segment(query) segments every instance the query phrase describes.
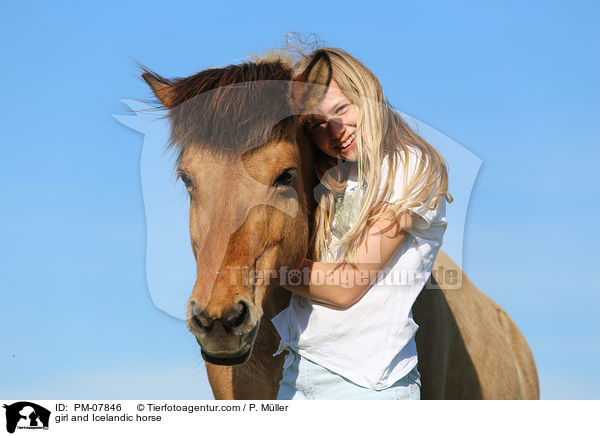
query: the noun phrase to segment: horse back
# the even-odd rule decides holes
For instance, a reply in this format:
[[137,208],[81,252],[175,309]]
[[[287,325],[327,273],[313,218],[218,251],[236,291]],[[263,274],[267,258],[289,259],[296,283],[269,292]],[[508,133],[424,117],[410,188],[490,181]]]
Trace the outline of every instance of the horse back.
[[[507,313],[490,298],[477,289],[469,279],[445,253],[440,251],[430,280],[413,306],[413,317],[420,327],[416,337],[422,383],[422,399],[539,399],[539,387],[536,367],[531,350],[521,332]],[[461,285],[457,290],[443,284],[448,271],[457,271],[456,277],[462,277]]]

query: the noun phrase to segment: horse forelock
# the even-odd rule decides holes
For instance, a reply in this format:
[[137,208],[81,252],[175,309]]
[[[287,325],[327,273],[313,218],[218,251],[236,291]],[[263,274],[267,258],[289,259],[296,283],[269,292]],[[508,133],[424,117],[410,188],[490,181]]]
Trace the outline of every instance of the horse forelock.
[[185,150],[191,147],[200,147],[218,154],[228,155],[234,153],[242,153],[288,135],[292,128],[293,112],[290,100],[290,89],[292,77],[292,71],[290,67],[280,62],[259,62],[236,65],[206,70],[189,77],[169,81],[172,105],[169,109],[168,116],[171,122],[171,132],[169,146],[177,149],[179,159]]

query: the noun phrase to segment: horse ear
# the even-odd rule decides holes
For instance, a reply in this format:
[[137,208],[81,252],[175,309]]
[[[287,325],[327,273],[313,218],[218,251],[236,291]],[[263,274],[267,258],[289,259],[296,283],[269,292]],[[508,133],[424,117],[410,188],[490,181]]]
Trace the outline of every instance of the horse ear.
[[[294,101],[299,104],[306,104],[307,101],[318,101],[325,95],[326,91],[329,86],[333,76],[331,61],[329,56],[325,50],[318,50],[313,56],[312,60],[301,74],[297,76],[294,88]],[[311,85],[321,85],[319,86],[309,86]]]
[[300,82],[303,82],[325,86],[329,86],[332,78],[332,67],[330,58],[326,51],[322,50],[318,50],[313,56],[313,58],[303,72],[295,79]]
[[146,82],[160,102],[167,108],[170,109],[175,106],[175,99],[171,82],[157,74],[145,68],[142,69],[146,72],[141,75],[142,79]]

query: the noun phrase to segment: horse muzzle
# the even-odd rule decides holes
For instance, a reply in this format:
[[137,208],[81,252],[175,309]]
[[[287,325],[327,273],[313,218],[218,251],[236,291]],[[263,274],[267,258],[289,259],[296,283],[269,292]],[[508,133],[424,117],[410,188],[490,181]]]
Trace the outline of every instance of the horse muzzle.
[[190,304],[187,323],[188,328],[195,337],[201,348],[203,359],[210,363],[218,365],[235,365],[245,363],[250,356],[259,327],[259,321],[251,321],[257,317],[251,316],[249,306],[242,300],[226,311],[221,317],[215,318],[208,315],[206,311],[197,310],[193,300]]

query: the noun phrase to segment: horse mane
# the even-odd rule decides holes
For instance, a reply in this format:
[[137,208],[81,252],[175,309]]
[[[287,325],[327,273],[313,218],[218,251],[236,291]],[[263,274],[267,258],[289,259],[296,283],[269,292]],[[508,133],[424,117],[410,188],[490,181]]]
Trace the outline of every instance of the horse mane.
[[230,155],[234,153],[241,153],[290,134],[289,125],[291,121],[290,87],[292,82],[292,68],[287,64],[275,59],[275,61],[246,62],[221,68],[208,69],[188,77],[171,79],[166,79],[142,66],[143,71],[155,80],[168,86],[169,107],[160,105],[168,110],[168,117],[171,123],[171,132],[169,146],[178,149],[178,163],[187,147],[202,147],[218,154]]

